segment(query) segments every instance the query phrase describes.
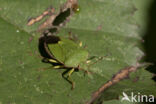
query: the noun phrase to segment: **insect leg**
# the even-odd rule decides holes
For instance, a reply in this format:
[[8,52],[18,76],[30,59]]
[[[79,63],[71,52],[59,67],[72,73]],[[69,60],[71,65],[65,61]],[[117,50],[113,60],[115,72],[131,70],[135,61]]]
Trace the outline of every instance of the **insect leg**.
[[58,64],[58,65],[54,65],[53,68],[56,69],[63,68],[62,64],[61,66],[60,64],[59,66],[59,62],[54,59],[51,59],[45,58],[44,57],[43,62],[55,64]]
[[[71,69],[70,70],[65,72],[62,74],[63,78],[65,78],[68,82],[72,84],[72,89],[74,89],[75,85],[73,81],[70,76],[71,76],[71,75],[74,71],[76,69],[73,68]],[[64,76],[67,75],[66,77]]]
[[[102,60],[106,57],[108,56],[106,55],[107,56],[102,56],[100,57],[94,56],[87,60],[86,63],[90,65],[87,66],[90,67],[92,65],[93,65]],[[95,59],[95,61],[94,62],[90,61],[92,60]],[[92,63],[91,64],[91,62],[92,62]]]
[[47,62],[54,63],[59,63],[54,59],[45,58],[44,57],[43,62],[49,63]]
[[57,61],[53,59],[49,59],[49,62],[54,63],[59,63]]
[[[104,57],[105,57],[107,56],[100,57],[94,56],[92,57],[90,57],[86,62],[86,64],[89,64],[87,66],[89,70],[91,66],[102,60],[103,60]],[[84,72],[84,76],[87,74],[88,75],[93,73],[87,70],[84,70],[85,74]],[[95,59],[95,61],[93,63],[92,60]],[[82,70],[82,69],[81,68],[81,70]]]

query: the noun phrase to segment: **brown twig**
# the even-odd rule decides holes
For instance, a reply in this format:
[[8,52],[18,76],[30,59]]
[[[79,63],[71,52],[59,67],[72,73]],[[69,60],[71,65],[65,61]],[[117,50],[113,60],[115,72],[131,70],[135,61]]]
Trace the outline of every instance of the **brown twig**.
[[28,26],[32,25],[37,22],[41,20],[46,16],[50,14],[54,13],[55,9],[53,8],[49,8],[40,15],[35,18],[33,18],[29,19],[27,24]]
[[135,72],[138,68],[146,65],[150,65],[146,63],[144,64],[140,64],[138,62],[136,66],[130,66],[125,68],[121,70],[116,74],[112,77],[112,79],[107,82],[94,93],[93,94],[90,101],[89,101],[85,104],[91,104],[100,96],[103,91],[115,84],[122,80],[127,78],[128,76],[129,78],[129,74],[132,72]]
[[[68,22],[70,18],[75,11],[75,9],[78,9],[78,1],[76,0],[67,0],[66,4],[65,2],[60,8],[60,11],[58,13],[54,13],[55,11],[53,7],[52,9],[52,7],[45,11],[39,16],[35,18],[31,18],[28,22],[27,24],[28,26],[32,25],[37,22],[43,19],[45,16],[49,15],[51,16],[44,21],[46,22],[44,22],[39,26],[37,31],[40,32],[44,32],[42,31],[46,30],[50,28],[51,29],[56,28],[58,31],[58,29],[66,24],[66,22]],[[70,12],[69,16],[65,17],[65,20],[58,24],[59,25],[54,25],[53,22],[55,22],[55,21],[60,15],[65,13],[67,12],[70,11],[69,14]]]

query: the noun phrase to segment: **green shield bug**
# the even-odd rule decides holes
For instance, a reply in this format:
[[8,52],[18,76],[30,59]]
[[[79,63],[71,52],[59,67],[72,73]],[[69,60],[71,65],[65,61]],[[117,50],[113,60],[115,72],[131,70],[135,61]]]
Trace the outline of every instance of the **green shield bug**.
[[69,82],[72,84],[72,89],[73,89],[75,85],[70,76],[71,76],[72,73],[77,70],[83,70],[83,71],[87,72],[89,71],[85,71],[86,69],[84,70],[85,64],[88,64],[89,60],[88,59],[88,51],[82,47],[82,44],[79,44],[75,42],[74,41],[67,38],[60,37],[53,35],[49,35],[51,36],[44,36],[43,46],[46,53],[48,54],[49,58],[44,58],[44,62],[48,62],[53,64],[54,65],[53,68],[62,69],[64,68],[68,70],[64,73],[62,74],[63,78],[64,78]]

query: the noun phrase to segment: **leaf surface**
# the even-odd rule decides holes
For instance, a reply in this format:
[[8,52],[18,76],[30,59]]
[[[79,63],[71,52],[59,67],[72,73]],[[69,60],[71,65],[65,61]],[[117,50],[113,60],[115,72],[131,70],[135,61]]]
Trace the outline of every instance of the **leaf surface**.
[[[61,5],[66,0],[46,0],[42,1],[34,0],[0,0],[0,73],[0,103],[33,104],[83,104],[91,98],[92,93],[109,80],[118,72],[125,67],[134,65],[137,63],[137,59],[141,57],[145,53],[141,50],[142,46],[142,35],[138,32],[139,30],[136,20],[134,17],[135,10],[136,11],[134,3],[136,3],[131,0],[79,0],[80,9],[81,9],[79,14],[74,14],[65,27],[61,29],[58,35],[61,36],[67,36],[68,32],[71,32],[77,36],[79,40],[83,42],[84,45],[89,52],[89,56],[107,56],[102,60],[95,64],[89,69],[93,74],[85,76],[82,71],[76,72],[72,75],[72,77],[76,84],[76,88],[72,91],[69,83],[63,79],[61,74],[66,70],[64,69],[56,70],[52,68],[43,71],[42,69],[52,66],[49,64],[43,63],[38,48],[38,41],[40,34],[34,32],[42,21],[30,27],[26,26],[28,19],[39,15],[47,8],[52,5],[58,12]],[[121,95],[123,91],[128,93],[132,92],[144,94],[152,94],[156,96],[155,83],[152,79],[152,74],[145,70],[143,67],[130,75],[129,79],[126,79],[111,87],[101,94],[101,100],[111,100]]]

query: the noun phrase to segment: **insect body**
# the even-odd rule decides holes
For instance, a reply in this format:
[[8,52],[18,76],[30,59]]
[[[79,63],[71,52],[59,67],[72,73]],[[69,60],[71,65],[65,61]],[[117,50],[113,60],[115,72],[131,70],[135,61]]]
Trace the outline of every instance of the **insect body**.
[[[69,38],[64,38],[56,36],[49,36],[51,37],[51,41],[49,42],[45,41],[44,44],[45,49],[48,54],[51,58],[46,58],[45,60],[51,63],[54,63],[59,65],[55,65],[54,68],[64,68],[68,69],[67,73],[63,74],[63,77],[67,80],[72,84],[72,88],[74,88],[74,83],[70,77],[72,73],[76,70],[81,70],[81,65],[86,64],[85,62],[87,61],[88,57],[88,51],[87,51],[78,44],[73,41],[68,39]],[[48,38],[49,40],[49,37]]]

